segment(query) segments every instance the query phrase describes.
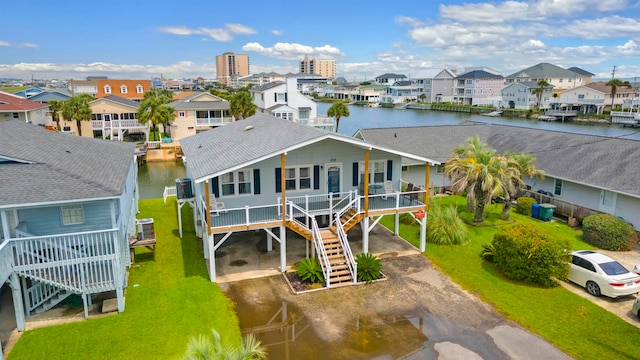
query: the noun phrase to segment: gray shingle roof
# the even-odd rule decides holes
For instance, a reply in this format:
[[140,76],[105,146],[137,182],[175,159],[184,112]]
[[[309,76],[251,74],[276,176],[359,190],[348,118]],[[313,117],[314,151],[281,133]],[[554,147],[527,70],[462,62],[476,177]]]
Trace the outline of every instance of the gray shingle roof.
[[592,76],[596,75],[592,73],[578,67],[571,67],[567,70],[569,70],[581,75]]
[[493,74],[483,70],[474,70],[457,76],[457,78],[466,79],[466,78],[471,79],[490,79],[488,78],[497,79],[503,79],[502,75]]
[[546,63],[540,63],[523,70],[521,70],[506,77],[507,79],[511,79],[521,77],[526,77],[534,79],[549,78],[572,78],[576,76],[576,72],[562,68],[558,66],[552,64]]
[[182,99],[176,100],[168,104],[168,105],[176,110],[225,110],[229,109],[229,102],[216,96],[210,95],[221,100],[194,101],[191,101],[195,98],[208,95],[202,95],[209,93],[197,92],[186,97]]
[[[406,155],[393,150],[389,150],[381,146],[373,146],[360,140],[309,126],[296,123],[264,114],[258,114],[251,117],[220,127],[185,138],[180,141],[183,152],[187,160],[186,164],[194,181],[199,182],[233,170],[242,168],[287,151],[291,151],[322,140],[329,139],[346,142],[365,148],[372,147],[401,155]],[[417,160],[421,162],[422,158],[417,156]]]
[[460,125],[370,129],[359,130],[366,141],[397,150],[445,162],[454,147],[464,144],[468,138],[477,135],[500,153],[511,151],[522,153],[529,153],[536,157],[536,166],[546,172],[548,176],[555,177],[640,197],[640,188],[637,184],[637,180],[640,176],[640,169],[637,165],[637,160],[640,156],[640,141],[535,129],[492,124],[467,123]]
[[279,86],[285,84],[283,81],[273,81],[275,82],[270,82],[260,86],[252,87],[250,90],[250,92],[260,92]]
[[91,102],[99,101],[104,99],[108,100],[124,105],[136,108],[136,109],[139,107],[140,103],[132,100],[114,95],[110,95],[94,100]]
[[[135,144],[122,142],[87,138],[49,131],[39,126],[18,121],[0,122],[0,207],[16,205],[60,202],[87,199],[118,197],[123,193],[126,180],[134,158]],[[9,160],[2,163],[2,159]]]

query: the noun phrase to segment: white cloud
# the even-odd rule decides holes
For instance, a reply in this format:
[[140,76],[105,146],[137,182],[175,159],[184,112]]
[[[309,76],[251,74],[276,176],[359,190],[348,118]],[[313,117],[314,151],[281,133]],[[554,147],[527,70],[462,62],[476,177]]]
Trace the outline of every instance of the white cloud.
[[588,39],[603,39],[619,37],[622,33],[625,36],[636,37],[640,37],[640,21],[636,19],[620,17],[619,15],[609,17],[593,19],[584,19],[576,20],[564,26],[563,33],[570,36]]
[[298,60],[307,55],[311,55],[318,59],[338,59],[343,57],[344,55],[339,49],[329,45],[324,45],[319,47],[315,47],[294,43],[277,43],[270,47],[266,48],[259,43],[255,42],[244,44],[243,49],[244,51],[257,53],[264,56],[285,60]]
[[423,26],[424,24],[423,22],[418,19],[412,17],[404,16],[396,16],[394,19],[396,23],[403,25],[403,24],[407,24],[414,27]]
[[506,1],[498,4],[490,3],[463,4],[465,5],[440,5],[440,14],[442,18],[469,23],[474,23],[478,22],[485,23],[499,23],[526,19],[528,15],[528,4],[524,2],[510,1]]
[[36,48],[37,46],[36,44],[30,43],[22,43],[18,44],[18,47],[23,47]]
[[273,30],[271,31],[273,35],[278,36],[282,36],[283,34],[284,33],[280,30]]
[[0,46],[10,46],[12,45],[8,42],[0,40]]
[[223,28],[207,28],[203,27],[197,28],[190,28],[183,26],[176,26],[158,27],[157,30],[161,32],[166,33],[183,36],[194,35],[205,35],[219,42],[227,42],[232,41],[235,35],[245,35],[254,34],[257,32],[249,27],[239,24],[225,24]]
[[585,13],[593,14],[595,12],[612,12],[625,10],[629,4],[629,0],[539,0],[531,3],[529,12],[533,14],[544,17],[568,17],[572,18]]

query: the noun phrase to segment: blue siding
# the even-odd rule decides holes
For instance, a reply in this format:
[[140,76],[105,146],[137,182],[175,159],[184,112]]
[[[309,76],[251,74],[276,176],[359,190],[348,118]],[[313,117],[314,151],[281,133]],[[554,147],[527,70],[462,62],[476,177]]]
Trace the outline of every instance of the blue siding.
[[84,223],[76,225],[62,225],[62,219],[61,206],[57,205],[53,206],[18,210],[18,217],[19,221],[26,224],[26,231],[33,235],[48,235],[106,229],[112,229],[110,200],[104,200],[85,203],[82,203],[84,218]]

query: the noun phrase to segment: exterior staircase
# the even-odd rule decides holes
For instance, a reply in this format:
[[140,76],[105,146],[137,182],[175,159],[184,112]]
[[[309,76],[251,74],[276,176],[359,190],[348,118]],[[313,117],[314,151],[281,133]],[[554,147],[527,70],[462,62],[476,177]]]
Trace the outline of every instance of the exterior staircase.
[[332,271],[329,280],[329,284],[332,285],[343,283],[349,283],[354,282],[348,266],[347,259],[345,255],[344,250],[336,234],[329,229],[321,231],[322,240],[329,262]]
[[26,304],[27,315],[30,315],[44,312],[52,308],[74,293],[73,292],[41,282],[29,281],[33,284],[27,289]]
[[312,232],[309,228],[298,222],[292,221],[288,221],[287,223],[287,227],[295,232],[304,238],[308,240],[312,240]]
[[[361,221],[365,217],[363,212],[357,213],[355,209],[351,208],[340,218],[340,220],[343,226],[345,232],[347,232]],[[335,234],[336,230],[335,225],[332,225],[330,228]]]

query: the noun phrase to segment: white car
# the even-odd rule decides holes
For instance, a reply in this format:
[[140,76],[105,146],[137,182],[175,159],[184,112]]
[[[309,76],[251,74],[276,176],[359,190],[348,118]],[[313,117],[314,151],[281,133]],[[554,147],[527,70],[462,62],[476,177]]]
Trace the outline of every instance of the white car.
[[613,259],[603,254],[590,250],[572,251],[572,260],[567,278],[570,281],[586,288],[589,293],[594,296],[604,295],[613,298],[626,295],[637,294],[640,290],[640,275],[629,271],[622,265]]

